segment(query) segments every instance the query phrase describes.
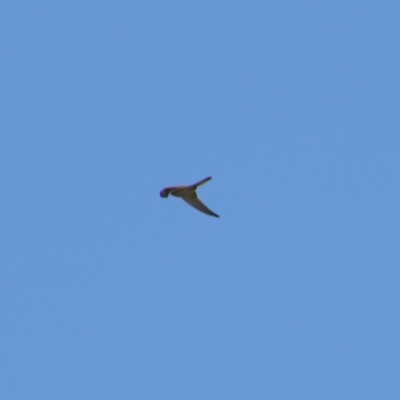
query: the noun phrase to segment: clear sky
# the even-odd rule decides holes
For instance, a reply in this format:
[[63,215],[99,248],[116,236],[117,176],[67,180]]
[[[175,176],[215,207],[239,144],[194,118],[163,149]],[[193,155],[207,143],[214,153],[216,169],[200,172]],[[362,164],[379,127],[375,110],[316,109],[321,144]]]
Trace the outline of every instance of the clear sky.
[[[400,399],[400,3],[396,1],[3,1],[0,6],[0,240],[0,397],[7,400],[244,399],[270,400]],[[208,217],[176,198],[161,199],[158,192],[166,186],[192,183],[211,175],[214,179],[200,189],[200,196],[221,218]]]

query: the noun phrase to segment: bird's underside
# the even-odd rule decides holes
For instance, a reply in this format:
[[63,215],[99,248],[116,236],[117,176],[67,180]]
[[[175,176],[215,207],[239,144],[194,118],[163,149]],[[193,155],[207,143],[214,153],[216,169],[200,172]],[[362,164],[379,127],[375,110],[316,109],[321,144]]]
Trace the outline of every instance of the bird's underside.
[[192,185],[185,185],[165,188],[160,192],[160,196],[166,198],[171,194],[172,196],[181,198],[193,207],[202,212],[210,216],[219,217],[219,215],[215,213],[206,206],[199,198],[196,191],[197,188],[212,179],[211,177],[208,177]]

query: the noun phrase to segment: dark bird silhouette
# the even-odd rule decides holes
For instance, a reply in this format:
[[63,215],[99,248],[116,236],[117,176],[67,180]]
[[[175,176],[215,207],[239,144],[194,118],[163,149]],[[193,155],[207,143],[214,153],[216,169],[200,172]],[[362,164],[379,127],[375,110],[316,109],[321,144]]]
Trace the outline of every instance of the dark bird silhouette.
[[212,177],[208,177],[192,185],[186,185],[170,187],[164,188],[160,193],[160,197],[167,198],[170,194],[176,197],[180,197],[181,198],[193,207],[202,212],[208,215],[220,218],[219,215],[215,213],[206,206],[199,198],[196,191],[198,187],[204,184],[212,179]]

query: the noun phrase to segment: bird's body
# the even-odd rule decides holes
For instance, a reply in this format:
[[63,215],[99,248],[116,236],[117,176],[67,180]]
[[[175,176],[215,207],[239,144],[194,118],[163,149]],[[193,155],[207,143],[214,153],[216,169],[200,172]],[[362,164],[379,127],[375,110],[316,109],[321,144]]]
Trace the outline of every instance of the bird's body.
[[171,194],[172,196],[179,197],[198,210],[204,213],[215,217],[219,217],[219,215],[215,213],[206,206],[199,198],[196,191],[198,187],[204,184],[213,178],[208,177],[192,185],[187,185],[171,187],[167,187],[160,192],[160,197],[167,198]]

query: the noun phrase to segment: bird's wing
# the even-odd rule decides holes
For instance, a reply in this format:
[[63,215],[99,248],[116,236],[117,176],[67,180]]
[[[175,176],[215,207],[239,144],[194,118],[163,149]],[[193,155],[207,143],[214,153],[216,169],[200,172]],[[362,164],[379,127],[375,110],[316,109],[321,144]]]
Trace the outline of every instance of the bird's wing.
[[198,197],[197,192],[193,191],[184,196],[182,196],[182,199],[195,208],[200,211],[208,215],[216,217],[219,217],[219,215],[215,213],[206,206]]
[[212,177],[208,177],[204,179],[192,185],[191,184],[191,188],[195,189],[200,186],[204,184],[212,179]]

